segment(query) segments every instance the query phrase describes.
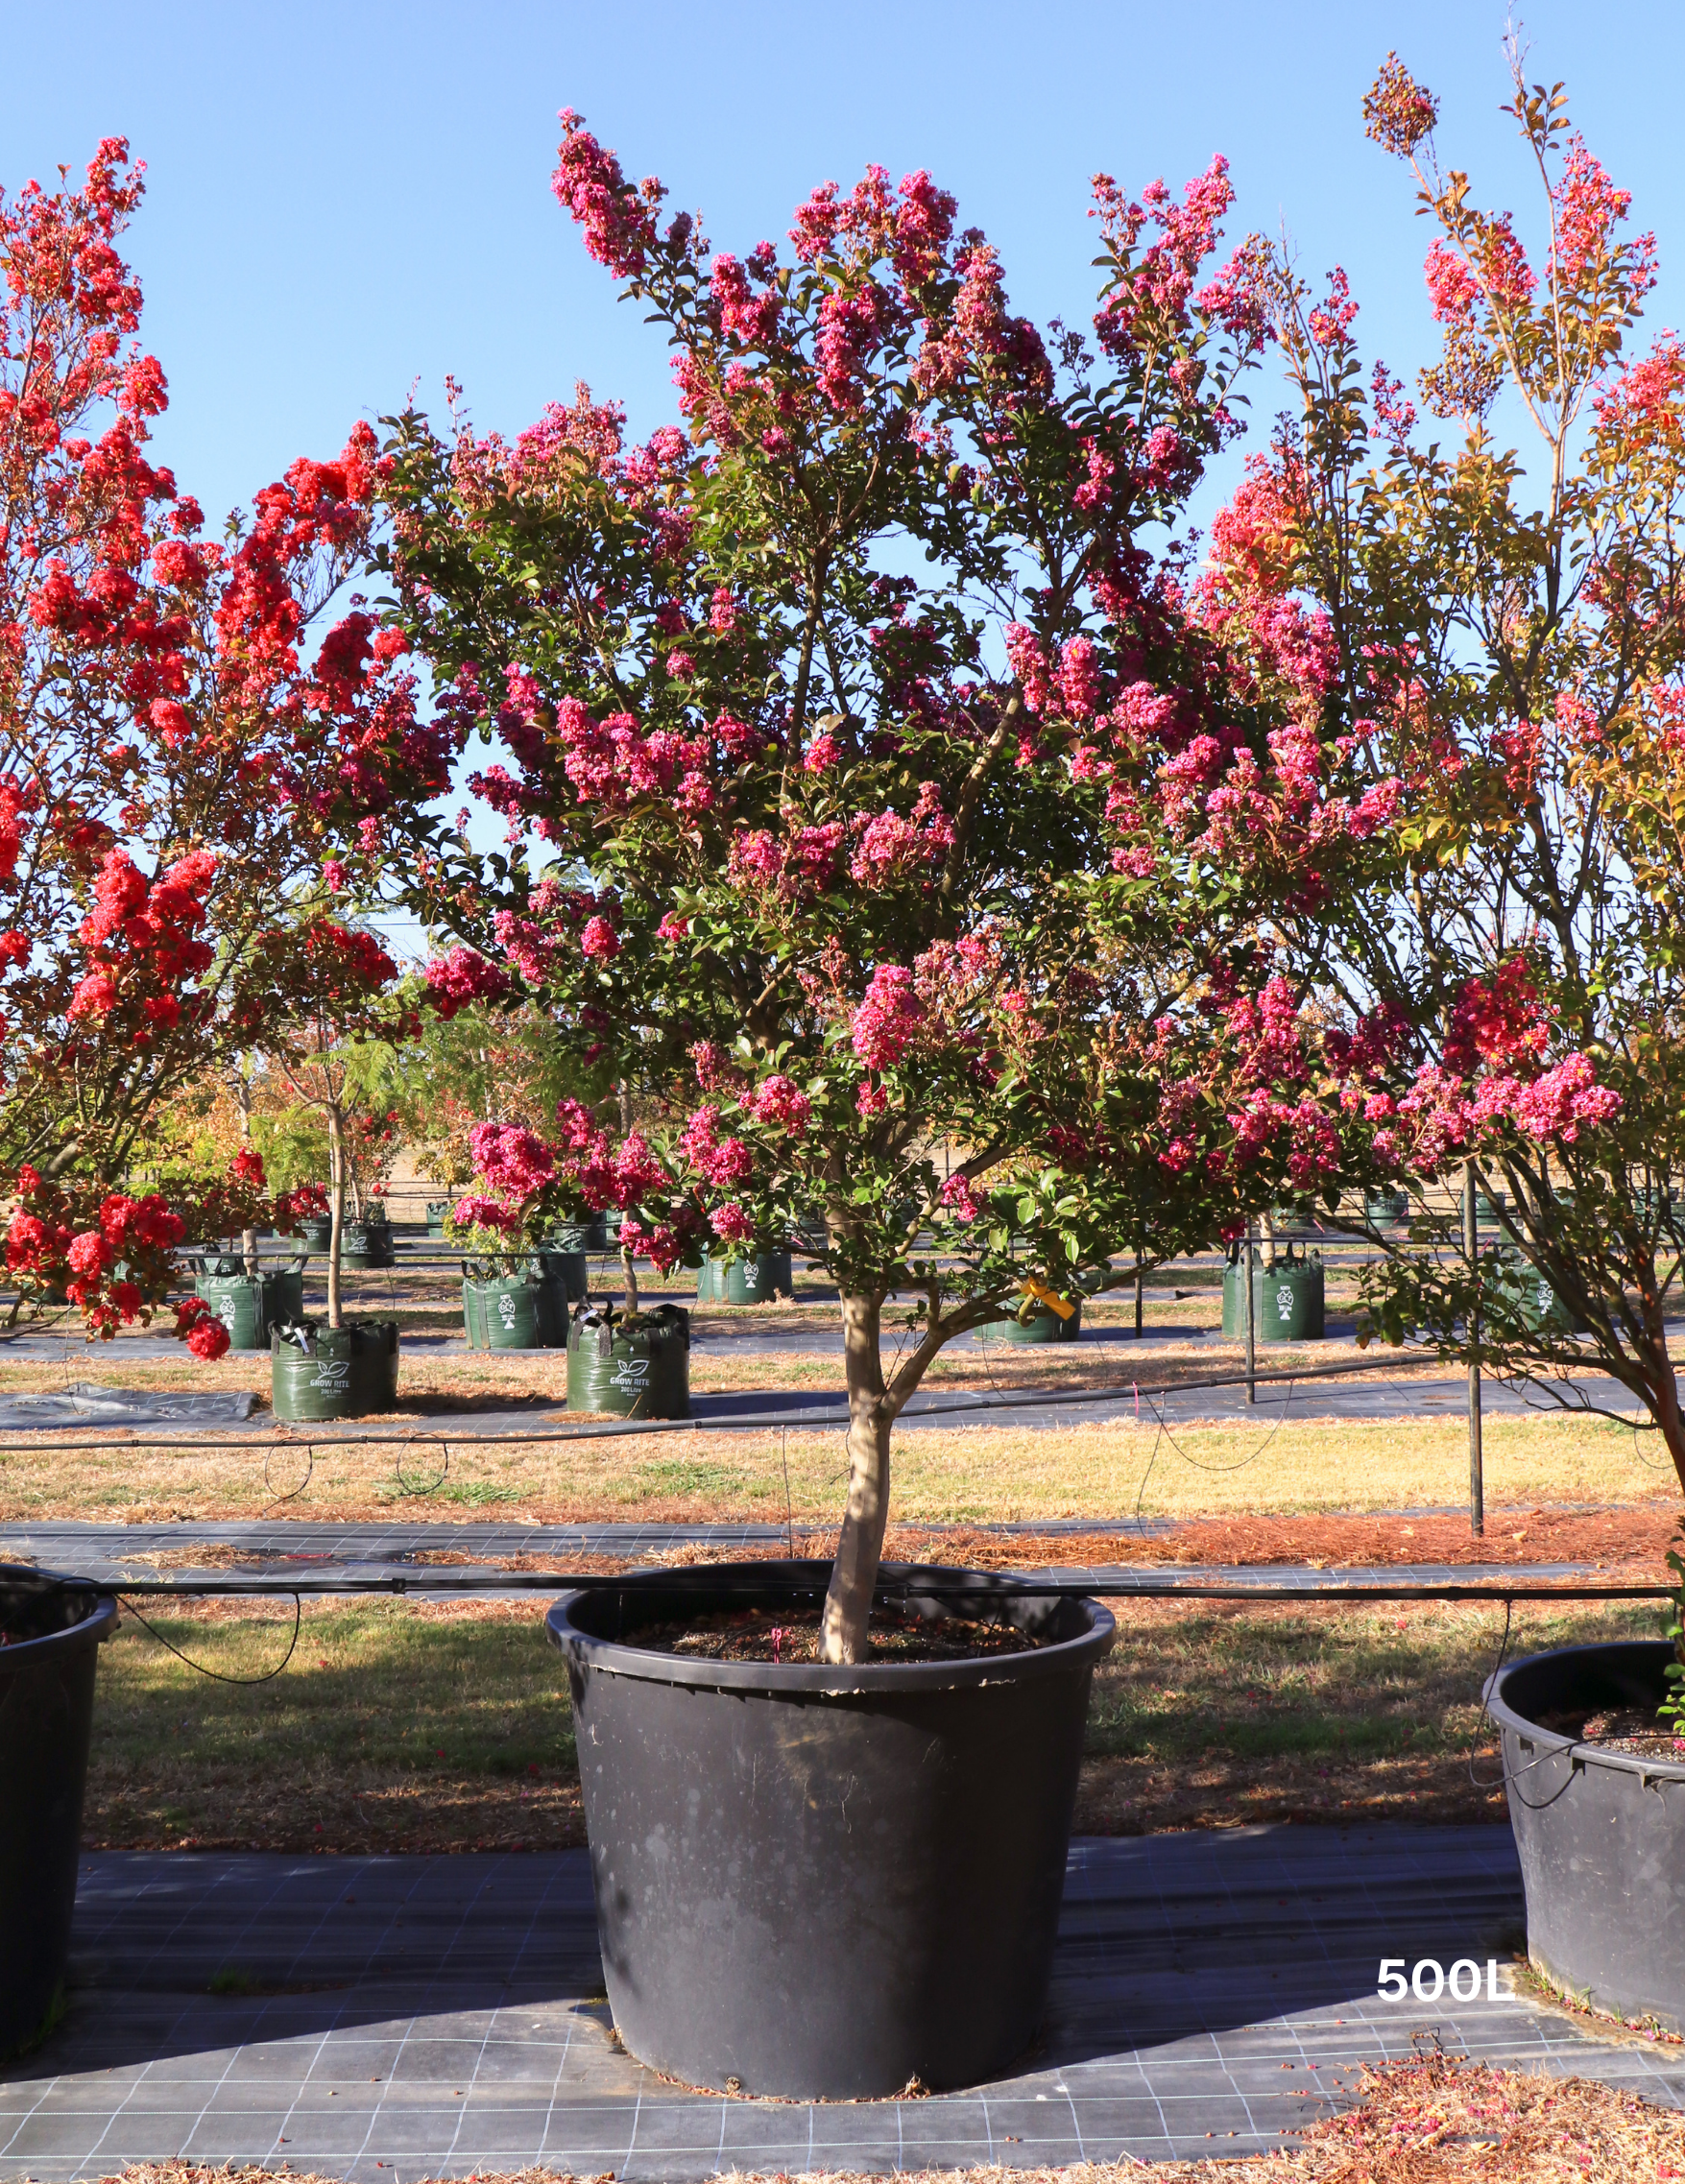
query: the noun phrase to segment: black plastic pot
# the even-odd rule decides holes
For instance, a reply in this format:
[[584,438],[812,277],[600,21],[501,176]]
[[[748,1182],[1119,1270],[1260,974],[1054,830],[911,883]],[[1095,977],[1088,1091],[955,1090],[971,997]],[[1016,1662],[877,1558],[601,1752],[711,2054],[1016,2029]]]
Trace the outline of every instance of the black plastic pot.
[[1093,1666],[1113,1644],[1114,1620],[1097,1602],[1027,1595],[999,1599],[998,1579],[966,1571],[885,1566],[882,1578],[922,1614],[965,1610],[1047,1633],[1058,1642],[1022,1654],[960,1662],[834,1667],[716,1662],[640,1649],[636,1636],[650,1623],[734,1605],[787,1608],[822,1600],[830,1565],[796,1561],[645,1572],[615,1591],[564,1596],[548,1613],[547,1632],[567,1659],[603,1960],[615,2027],[636,2057],[689,2084],[802,2099],[888,2096],[916,2078],[932,2090],[973,2084],[1003,2071],[1035,2036],[1048,1985]]
[[1654,1640],[1562,1648],[1517,1661],[1487,1685],[1488,1710],[1501,1732],[1506,1795],[1526,1888],[1529,1957],[1543,1975],[1595,2006],[1625,2017],[1653,2016],[1672,2030],[1685,2031],[1685,1761],[1641,1757],[1600,1748],[1538,1725],[1538,1716],[1564,1710],[1637,1705],[1649,1715],[1664,1696],[1672,1644]]
[[118,1618],[114,1600],[72,1580],[19,1566],[0,1565],[0,1628],[11,1642],[0,1647],[0,2058],[11,2054],[46,2029],[66,1966],[75,1896],[98,1644],[112,1634]]

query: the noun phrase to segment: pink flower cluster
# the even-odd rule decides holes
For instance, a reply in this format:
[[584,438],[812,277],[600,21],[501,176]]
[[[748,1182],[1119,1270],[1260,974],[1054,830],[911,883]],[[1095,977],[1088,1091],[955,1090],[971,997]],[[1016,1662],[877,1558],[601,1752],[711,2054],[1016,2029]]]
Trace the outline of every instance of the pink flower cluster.
[[680,1149],[686,1162],[706,1183],[721,1188],[733,1188],[744,1183],[752,1173],[754,1164],[751,1149],[741,1139],[734,1136],[719,1137],[720,1114],[712,1105],[704,1105],[692,1113],[680,1139]]
[[758,1120],[782,1126],[794,1136],[805,1134],[809,1124],[812,1109],[807,1097],[788,1075],[775,1072],[760,1081],[752,1096],[753,1111]]
[[426,965],[424,974],[427,1001],[439,1016],[446,1020],[471,1003],[504,997],[512,989],[507,974],[470,948],[460,945]]
[[870,1068],[882,1069],[899,1062],[923,1030],[927,1013],[914,989],[914,972],[903,966],[881,965],[875,971],[862,1000],[853,1015],[849,1035],[855,1054]]
[[864,887],[879,888],[897,878],[927,874],[933,865],[940,865],[954,838],[953,824],[942,810],[940,786],[933,781],[925,781],[910,817],[887,810],[861,823],[850,869],[852,878]]

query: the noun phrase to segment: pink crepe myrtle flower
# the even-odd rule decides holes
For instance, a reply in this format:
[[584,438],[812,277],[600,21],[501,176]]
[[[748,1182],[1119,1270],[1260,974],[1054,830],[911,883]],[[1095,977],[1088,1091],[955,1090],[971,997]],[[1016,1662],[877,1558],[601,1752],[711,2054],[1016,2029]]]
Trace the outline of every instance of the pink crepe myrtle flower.
[[794,1135],[801,1135],[808,1126],[811,1111],[809,1100],[787,1074],[775,1073],[762,1080],[753,1095],[754,1114],[760,1121],[781,1124]]
[[606,962],[614,959],[620,950],[621,943],[613,925],[606,918],[599,915],[591,918],[587,924],[581,935],[581,950],[589,958]]

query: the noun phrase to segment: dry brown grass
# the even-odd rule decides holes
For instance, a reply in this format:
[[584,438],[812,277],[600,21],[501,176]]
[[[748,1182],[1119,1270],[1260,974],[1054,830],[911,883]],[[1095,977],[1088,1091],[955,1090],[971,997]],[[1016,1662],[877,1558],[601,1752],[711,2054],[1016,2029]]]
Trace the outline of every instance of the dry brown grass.
[[[26,1452],[0,1456],[0,1522],[60,1517],[123,1522],[257,1517],[266,1511],[310,1519],[459,1519],[469,1513],[541,1524],[620,1518],[690,1522],[730,1519],[832,1523],[843,1503],[841,1436],[833,1431],[688,1432],[529,1443],[474,1439],[467,1419],[452,1427],[435,1419],[416,1430],[449,1443],[445,1476],[437,1448],[341,1442],[318,1445],[310,1471],[305,1428],[226,1449],[146,1448],[112,1432],[32,1440]],[[903,1523],[1324,1512],[1459,1506],[1467,1494],[1466,1430],[1456,1419],[1247,1422],[1183,1428],[1161,1439],[1144,1405],[1143,1426],[1071,1423],[1041,1429],[973,1426],[901,1431],[894,1446],[894,1513]],[[1674,1477],[1628,1429],[1598,1419],[1490,1417],[1485,1431],[1486,1496],[1494,1512],[1553,1503],[1673,1503]]]
[[[1305,2131],[1292,2148],[1259,2157],[1167,2164],[1079,2165],[1057,2170],[991,2168],[902,2173],[903,2184],[1450,2184],[1474,2177],[1489,2184],[1639,2184],[1685,2176],[1685,2117],[1592,2079],[1555,2077],[1432,2057],[1363,2071],[1351,2107]],[[164,2163],[126,2168],[120,2184],[328,2184],[305,2172],[231,2166],[217,2169]],[[566,2184],[556,2172],[531,2169],[514,2172],[480,2172],[483,2184]],[[780,2176],[777,2184],[848,2184],[843,2172]],[[721,2184],[767,2184],[761,2176],[732,2172]]]
[[[306,1603],[293,1664],[270,1683],[207,1682],[128,1620],[102,1653],[84,1832],[90,1846],[434,1851],[566,1847],[584,1840],[566,1682],[541,1628],[546,1595],[521,1598],[429,1604],[381,1598]],[[1288,1820],[1502,1820],[1495,1751],[1479,1713],[1479,1690],[1500,1645],[1504,1611],[1481,1603],[1398,1607],[1113,1601],[1120,1639],[1095,1677],[1075,1820],[1079,1833],[1128,1834]],[[291,1601],[149,1602],[144,1610],[175,1646],[225,1675],[253,1677],[282,1659],[292,1628]],[[1654,1611],[1618,1607],[1584,1613],[1517,1609],[1511,1651],[1653,1631]]]

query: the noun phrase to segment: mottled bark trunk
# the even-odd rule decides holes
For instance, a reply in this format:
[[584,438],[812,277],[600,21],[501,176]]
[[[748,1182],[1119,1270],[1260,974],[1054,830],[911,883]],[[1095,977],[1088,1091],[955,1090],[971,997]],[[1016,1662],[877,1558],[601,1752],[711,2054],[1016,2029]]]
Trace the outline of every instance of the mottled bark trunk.
[[[252,1116],[250,1084],[243,1075],[236,1075],[236,1094],[241,1116],[240,1131],[243,1144],[249,1146],[252,1135]],[[255,1230],[248,1228],[241,1234],[241,1247],[246,1274],[253,1278],[258,1274],[257,1238]]]
[[842,1302],[850,1423],[846,1444],[850,1469],[847,1509],[824,1610],[820,1649],[823,1660],[842,1665],[865,1659],[869,1618],[881,1553],[889,1504],[891,1419],[882,1377],[879,1342],[881,1301],[878,1296],[845,1297]]
[[336,1105],[329,1104],[326,1110],[330,1164],[330,1234],[327,1275],[327,1326],[335,1331],[341,1327],[341,1252],[345,1213],[346,1169],[342,1117]]
[[[639,1297],[633,1254],[624,1248],[620,1255],[622,1267],[625,1308],[629,1313],[638,1310]],[[632,1103],[629,1083],[622,1078],[618,1087],[618,1102],[622,1138],[630,1137],[633,1125]]]

